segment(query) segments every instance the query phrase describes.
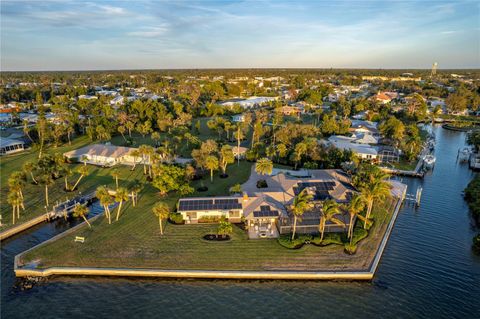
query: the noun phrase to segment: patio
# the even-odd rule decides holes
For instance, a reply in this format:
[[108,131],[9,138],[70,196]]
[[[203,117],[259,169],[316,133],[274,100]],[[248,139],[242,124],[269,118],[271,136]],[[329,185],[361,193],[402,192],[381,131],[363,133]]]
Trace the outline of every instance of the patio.
[[275,222],[276,219],[257,219],[249,221],[248,234],[250,239],[271,238],[278,238],[279,234]]

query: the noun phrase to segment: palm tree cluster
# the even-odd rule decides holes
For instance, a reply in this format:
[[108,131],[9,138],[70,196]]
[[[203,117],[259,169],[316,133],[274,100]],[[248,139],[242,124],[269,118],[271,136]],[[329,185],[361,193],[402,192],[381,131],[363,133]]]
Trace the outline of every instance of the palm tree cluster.
[[[111,213],[110,206],[116,202],[118,203],[118,206],[115,220],[118,221],[120,216],[123,204],[130,199],[129,192],[126,188],[122,187],[118,187],[115,191],[111,191],[105,186],[99,186],[96,191],[95,197],[99,200],[101,205],[104,208],[105,216],[108,220],[108,223],[111,224]],[[136,192],[133,189],[132,194]],[[132,203],[136,201],[132,199]],[[135,196],[132,196],[133,199]]]
[[[352,243],[353,235],[354,225],[357,218],[363,221],[365,229],[371,217],[372,209],[374,202],[383,200],[390,195],[390,186],[386,181],[387,175],[379,170],[372,170],[365,174],[365,180],[359,184],[359,193],[354,193],[348,204],[340,205],[333,199],[328,199],[322,202],[318,209],[320,217],[319,225],[320,241],[323,241],[325,231],[327,223],[335,224],[346,228],[347,236]],[[315,207],[315,203],[312,200],[313,196],[308,193],[307,189],[303,189],[295,198],[289,209],[292,214],[294,219],[293,223],[291,240],[294,240],[297,226],[297,221],[301,221],[304,213]],[[337,216],[347,211],[349,215],[349,219],[348,230],[346,223]],[[362,215],[366,207],[365,217]]]

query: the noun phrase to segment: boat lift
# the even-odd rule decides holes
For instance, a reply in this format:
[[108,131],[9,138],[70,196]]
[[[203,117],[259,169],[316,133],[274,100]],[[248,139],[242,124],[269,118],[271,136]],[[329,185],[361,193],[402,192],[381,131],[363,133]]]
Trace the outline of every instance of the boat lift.
[[421,198],[423,189],[420,185],[417,189],[415,194],[411,194],[407,193],[405,196],[405,198],[406,202],[411,203],[417,207],[421,206],[420,205]]

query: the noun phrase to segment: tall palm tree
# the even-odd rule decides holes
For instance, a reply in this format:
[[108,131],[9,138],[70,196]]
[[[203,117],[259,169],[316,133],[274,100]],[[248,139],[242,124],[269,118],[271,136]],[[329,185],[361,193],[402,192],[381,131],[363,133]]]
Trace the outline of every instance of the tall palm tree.
[[237,126],[237,130],[235,133],[235,138],[237,141],[237,165],[239,165],[240,159],[240,143],[243,138],[245,138],[245,134],[244,134],[240,123],[239,122]]
[[83,218],[84,220],[88,225],[91,229],[91,225],[86,217],[89,213],[89,209],[85,206],[81,205],[77,203],[74,208],[73,211],[73,216],[78,218],[79,217]]
[[134,165],[133,163],[132,171],[135,170],[137,162],[137,158],[140,157],[141,154],[140,153],[137,149],[130,151],[130,156],[132,156],[134,160]]
[[133,207],[135,207],[138,201],[138,194],[142,189],[142,185],[143,184],[137,183],[132,187],[131,191],[132,199],[132,203]]
[[323,240],[326,223],[329,221],[334,223],[345,227],[345,223],[343,222],[339,219],[335,217],[336,215],[340,213],[340,208],[338,204],[335,200],[327,200],[323,202],[320,219],[319,230],[321,234],[320,242],[321,241]]
[[213,183],[213,171],[219,168],[219,162],[217,157],[213,155],[209,155],[206,159],[205,164],[207,169],[211,170],[210,171],[211,182]]
[[258,160],[257,161],[255,169],[258,174],[263,175],[270,175],[272,172],[273,168],[273,164],[271,160],[267,158],[263,158]]
[[128,201],[129,197],[129,194],[127,189],[122,187],[119,188],[117,188],[115,196],[115,201],[120,203],[119,204],[116,216],[116,221],[118,221],[120,214],[123,202]]
[[73,173],[72,169],[67,165],[65,165],[63,169],[64,180],[65,184],[65,190],[68,191],[70,190],[70,187],[68,181],[68,177],[72,175]]
[[74,185],[72,189],[73,190],[75,190],[77,186],[81,180],[84,176],[88,175],[89,171],[87,166],[79,166],[76,171],[76,172],[80,174],[80,175],[77,181]]
[[290,208],[294,218],[293,230],[291,239],[294,240],[296,231],[297,221],[298,220],[300,220],[304,213],[313,207],[313,203],[311,201],[313,197],[313,195],[308,193],[306,189],[304,189],[295,197],[293,203]]
[[138,149],[140,155],[141,155],[143,163],[144,171],[144,175],[148,174],[147,173],[146,162],[147,164],[147,155],[149,151],[147,145],[140,145],[140,147]]
[[34,162],[30,161],[26,162],[25,162],[23,166],[23,170],[26,174],[30,174],[32,181],[34,184],[38,184],[38,183],[34,176],[33,172],[34,172],[36,168],[36,164]]
[[113,202],[113,200],[109,193],[108,189],[104,186],[99,186],[96,191],[96,197],[100,200],[100,204],[104,207],[105,215],[108,220],[109,224],[111,224],[111,216],[109,207]]
[[19,217],[20,205],[21,201],[22,201],[18,192],[14,191],[10,191],[8,195],[7,201],[12,207],[12,224],[15,224],[15,218],[16,216]]
[[[23,202],[23,192],[22,190],[25,186],[25,182],[26,178],[24,172],[20,171],[16,171],[11,174],[8,179],[8,185],[10,190],[15,191],[18,193]],[[23,207],[23,203],[22,204]]]
[[49,205],[49,191],[48,187],[52,185],[54,182],[54,181],[51,174],[49,172],[45,172],[40,176],[39,177],[39,183],[45,186],[45,201],[47,208]]
[[[367,207],[366,220],[370,219],[371,211],[372,213],[373,204],[375,200],[382,200],[389,196],[390,192],[390,185],[384,180],[388,175],[381,173],[376,173],[371,175],[369,181],[360,189],[363,197],[364,197],[367,203]],[[365,227],[366,229],[366,222]]]
[[354,194],[351,200],[348,204],[344,206],[344,209],[348,212],[350,216],[348,232],[347,235],[351,242],[353,235],[354,224],[353,223],[354,218],[356,217],[362,220],[366,223],[366,219],[362,216],[359,214],[364,210],[365,206],[365,198],[360,194]]
[[163,235],[163,228],[162,221],[167,218],[168,218],[169,214],[169,207],[166,203],[162,202],[159,202],[155,204],[155,205],[152,209],[153,214],[158,217],[159,221],[160,231],[161,235]]
[[111,174],[111,175],[114,179],[115,180],[116,188],[118,191],[119,185],[118,181],[120,174],[119,170],[115,168],[115,169],[112,170],[110,174]]

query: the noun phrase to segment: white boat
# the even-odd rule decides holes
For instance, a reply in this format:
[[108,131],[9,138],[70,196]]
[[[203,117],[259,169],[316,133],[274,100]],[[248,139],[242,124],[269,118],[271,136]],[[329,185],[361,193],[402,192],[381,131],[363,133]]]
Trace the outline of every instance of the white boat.
[[423,159],[424,164],[425,168],[432,168],[434,165],[436,160],[435,156],[431,155],[426,155]]
[[458,157],[461,162],[468,161],[470,157],[470,156],[473,152],[473,150],[469,147],[465,147],[461,149],[460,149],[458,153]]

